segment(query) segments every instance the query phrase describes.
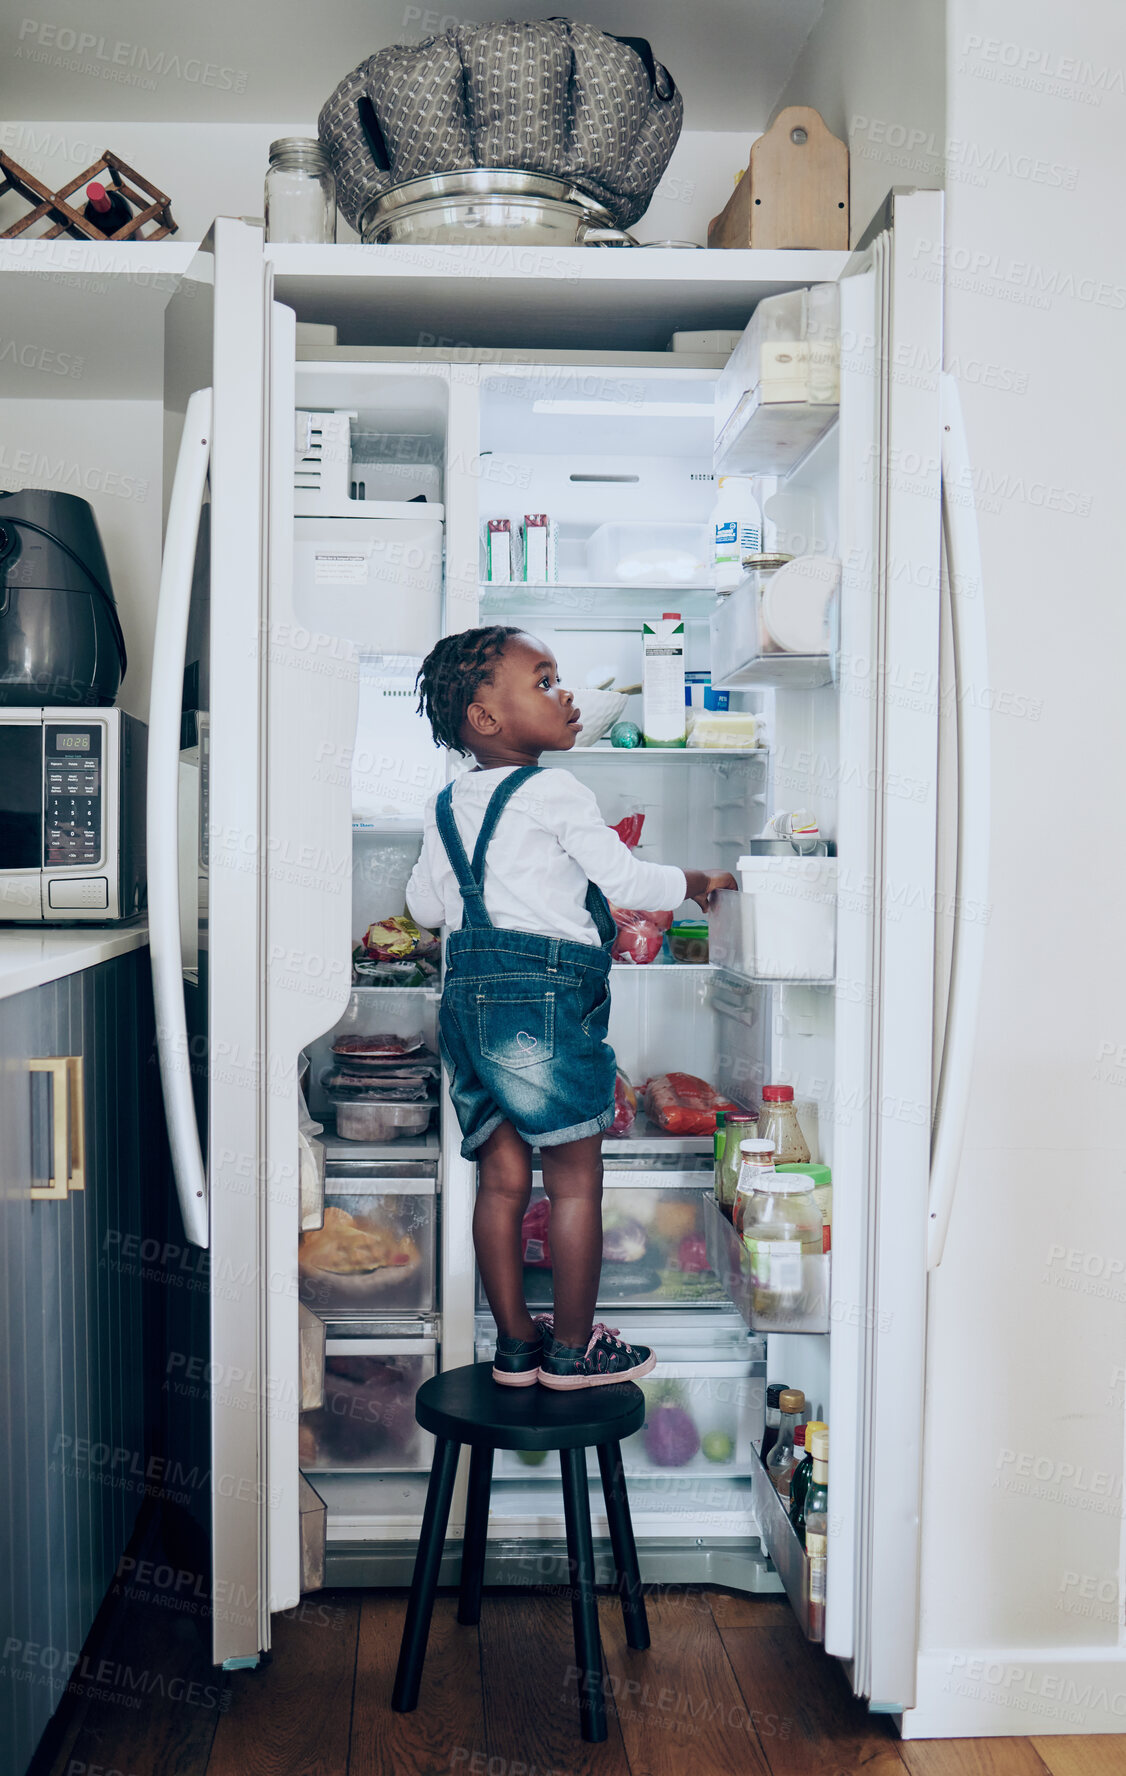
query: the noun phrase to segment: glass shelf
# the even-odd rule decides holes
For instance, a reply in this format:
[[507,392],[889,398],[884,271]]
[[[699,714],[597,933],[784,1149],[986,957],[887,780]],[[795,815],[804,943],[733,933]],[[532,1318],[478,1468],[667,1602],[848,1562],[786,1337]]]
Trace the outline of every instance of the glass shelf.
[[665,609],[675,609],[685,621],[708,621],[717,601],[714,587],[667,587],[577,584],[573,581],[567,584],[483,583],[479,585],[480,617],[543,613],[555,623],[628,619],[639,621],[661,615]]

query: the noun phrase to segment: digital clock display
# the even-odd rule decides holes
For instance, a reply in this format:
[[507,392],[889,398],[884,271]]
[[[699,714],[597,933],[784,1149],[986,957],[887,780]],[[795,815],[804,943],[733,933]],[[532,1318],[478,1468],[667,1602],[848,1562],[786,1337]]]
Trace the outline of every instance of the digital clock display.
[[89,733],[73,732],[75,733],[57,733],[55,737],[55,747],[58,752],[89,752],[91,745],[91,737]]

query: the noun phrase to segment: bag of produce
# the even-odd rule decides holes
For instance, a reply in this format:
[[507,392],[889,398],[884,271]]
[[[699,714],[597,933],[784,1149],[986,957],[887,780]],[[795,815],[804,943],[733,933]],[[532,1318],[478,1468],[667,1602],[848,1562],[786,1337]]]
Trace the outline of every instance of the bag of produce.
[[611,912],[617,926],[617,933],[611,951],[612,959],[641,965],[650,963],[660,954],[665,932],[671,924],[673,914],[664,911],[652,912],[633,909],[623,909],[611,905]]
[[521,1234],[522,1256],[525,1265],[540,1268],[551,1268],[552,1262],[549,1242],[550,1202],[546,1197],[533,1202],[523,1216]]
[[742,1107],[718,1093],[705,1081],[688,1073],[675,1072],[653,1078],[646,1083],[643,1093],[644,1108],[648,1119],[668,1135],[712,1135],[715,1131],[715,1118],[718,1111],[737,1113]]
[[609,1131],[610,1137],[623,1137],[630,1131],[636,1119],[638,1104],[638,1094],[625,1073],[619,1068],[616,1073],[615,1086],[615,1117]]

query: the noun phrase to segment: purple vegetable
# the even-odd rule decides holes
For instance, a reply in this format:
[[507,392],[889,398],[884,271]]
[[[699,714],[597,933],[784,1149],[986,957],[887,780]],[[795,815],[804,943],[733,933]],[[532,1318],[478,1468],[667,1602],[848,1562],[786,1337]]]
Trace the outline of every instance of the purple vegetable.
[[700,1440],[696,1425],[687,1410],[674,1404],[660,1404],[649,1412],[643,1435],[647,1455],[657,1467],[678,1467],[687,1464],[699,1450]]

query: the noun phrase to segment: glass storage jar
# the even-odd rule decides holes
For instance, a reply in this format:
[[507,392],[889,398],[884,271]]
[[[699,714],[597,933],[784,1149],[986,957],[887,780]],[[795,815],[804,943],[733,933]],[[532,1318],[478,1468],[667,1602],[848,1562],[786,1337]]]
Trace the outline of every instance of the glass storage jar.
[[733,1210],[741,1163],[740,1145],[743,1141],[752,1139],[757,1135],[758,1116],[750,1113],[728,1113],[722,1135],[722,1145],[718,1175],[717,1200],[730,1214]]
[[298,243],[334,243],[336,238],[336,194],[335,179],[326,151],[316,139],[294,137],[275,140],[270,146],[270,161],[265,180],[265,236],[268,241]]
[[803,1294],[803,1260],[822,1255],[822,1220],[813,1193],[812,1180],[805,1174],[761,1171],[746,1199],[742,1220],[742,1238],[750,1263],[752,1312],[762,1320],[787,1318],[800,1311]]
[[732,1211],[733,1224],[737,1233],[742,1238],[745,1212],[752,1193],[757,1189],[765,1188],[762,1178],[774,1179],[774,1155],[772,1142],[749,1136],[739,1143],[740,1167]]
[[759,1122],[760,1138],[773,1140],[776,1165],[807,1164],[810,1160],[809,1148],[797,1119],[792,1086],[768,1085],[762,1088],[762,1105]]

